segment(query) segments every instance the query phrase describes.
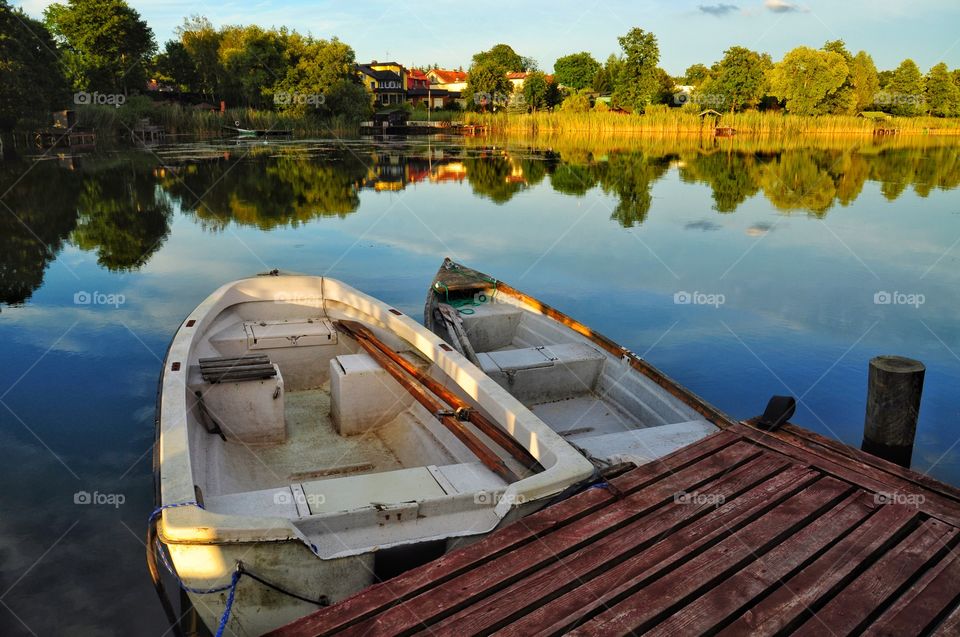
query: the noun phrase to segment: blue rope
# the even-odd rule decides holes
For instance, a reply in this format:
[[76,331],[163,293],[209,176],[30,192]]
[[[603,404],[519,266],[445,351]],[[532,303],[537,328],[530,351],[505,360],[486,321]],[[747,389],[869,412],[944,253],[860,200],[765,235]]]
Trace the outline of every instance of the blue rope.
[[229,587],[230,591],[227,597],[225,609],[220,619],[219,625],[216,633],[216,637],[223,637],[224,632],[230,617],[238,583],[242,573],[239,562],[238,567],[233,573]]

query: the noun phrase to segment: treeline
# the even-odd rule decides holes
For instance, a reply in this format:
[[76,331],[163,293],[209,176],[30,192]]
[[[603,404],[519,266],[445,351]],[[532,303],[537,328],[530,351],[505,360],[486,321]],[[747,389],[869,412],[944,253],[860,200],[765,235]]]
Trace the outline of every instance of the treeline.
[[217,107],[222,100],[229,106],[277,111],[294,115],[336,116],[356,120],[368,116],[372,105],[371,97],[354,73],[355,55],[353,49],[339,40],[318,39],[286,29],[266,29],[256,26],[226,26],[216,29],[206,18],[195,16],[185,19],[173,38],[159,51],[152,30],[137,12],[123,0],[70,0],[64,4],[52,4],[45,10],[43,23],[33,19],[4,0],[0,0],[0,57],[3,61],[3,80],[0,84],[0,130],[49,124],[49,112],[83,103],[118,107],[128,102],[129,96],[146,92],[148,80],[156,80],[156,89],[191,94]]
[[[659,66],[660,53],[656,35],[635,27],[617,40],[621,49],[602,64],[586,51],[559,57],[554,63],[553,85],[543,86],[545,76],[537,71],[535,62],[516,53],[510,46],[502,44],[474,56],[468,83],[468,96],[510,94],[510,82],[504,77],[507,72],[534,71],[522,86],[525,110],[534,111],[559,105],[562,109],[578,112],[612,107],[642,114],[652,105],[666,105],[699,111],[709,109],[733,113],[750,110],[783,111],[798,115],[854,115],[865,111],[902,116],[960,117],[960,69],[950,70],[945,63],[938,63],[924,75],[914,61],[906,59],[894,70],[878,71],[871,56],[863,50],[853,55],[841,40],[828,41],[820,50],[802,46],[790,51],[777,63],[767,54],[736,45],[726,50],[722,59],[709,66],[694,63],[681,77],[673,77]],[[471,99],[474,110],[486,110],[487,103]],[[596,100],[596,96],[610,96],[609,107],[606,100]]]

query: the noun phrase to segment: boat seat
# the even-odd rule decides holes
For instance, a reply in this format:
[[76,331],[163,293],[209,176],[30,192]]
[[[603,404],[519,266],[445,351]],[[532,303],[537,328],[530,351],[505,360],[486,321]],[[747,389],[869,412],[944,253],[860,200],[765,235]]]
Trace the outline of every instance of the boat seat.
[[563,399],[593,391],[596,387],[606,356],[585,343],[562,343],[552,345],[478,353],[478,360],[482,370],[522,402],[529,404]]
[[665,456],[681,448],[692,444],[701,439],[719,431],[717,427],[705,420],[695,420],[686,422],[670,424],[592,436],[582,434],[568,437],[569,441],[594,457],[613,463],[630,462],[640,465]]
[[323,514],[354,510],[377,505],[398,505],[466,493],[493,492],[503,489],[504,483],[498,476],[478,462],[441,466],[427,466],[293,483],[289,485],[255,491],[209,496],[205,500],[205,509],[219,514],[270,516],[294,519]]
[[508,304],[487,302],[467,308],[471,313],[461,313],[461,319],[468,338],[474,350],[480,352],[495,350],[509,346],[513,342],[521,321],[523,310]]
[[205,384],[194,392],[201,417],[208,432],[218,434],[226,441],[240,442],[246,444],[276,444],[286,441],[284,381],[278,366],[272,363],[266,355],[256,355],[228,358],[203,358],[199,360],[199,368]]

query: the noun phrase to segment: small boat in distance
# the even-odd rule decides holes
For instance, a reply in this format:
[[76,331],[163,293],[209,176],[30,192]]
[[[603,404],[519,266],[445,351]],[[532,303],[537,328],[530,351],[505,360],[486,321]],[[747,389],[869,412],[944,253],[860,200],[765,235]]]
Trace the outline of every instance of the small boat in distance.
[[290,129],[253,129],[241,128],[238,126],[222,126],[221,128],[236,134],[237,137],[242,138],[278,137],[291,137],[294,132]]
[[164,363],[158,400],[156,474],[158,504],[148,536],[148,560],[155,583],[162,590],[157,558],[169,564],[203,622],[213,631],[224,620],[228,634],[256,636],[440,555],[543,506],[567,490],[595,477],[594,467],[505,390],[431,332],[398,310],[331,278],[273,273],[224,285],[192,311],[175,334]]
[[645,464],[712,434],[735,421],[688,390],[627,349],[546,304],[498,280],[446,258],[428,291],[425,309],[425,325],[488,374],[599,468],[624,463]]

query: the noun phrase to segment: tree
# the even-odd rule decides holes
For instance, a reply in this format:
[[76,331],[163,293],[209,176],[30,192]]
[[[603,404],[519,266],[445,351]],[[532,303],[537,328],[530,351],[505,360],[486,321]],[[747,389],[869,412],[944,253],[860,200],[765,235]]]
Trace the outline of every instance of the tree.
[[946,63],[940,63],[931,68],[925,83],[925,91],[924,95],[930,114],[941,117],[952,117],[960,115],[960,88],[953,81]]
[[188,92],[195,90],[199,85],[199,76],[196,65],[187,48],[178,40],[172,40],[165,43],[164,51],[157,55],[153,63],[153,75],[158,82],[176,85],[178,90]]
[[548,107],[547,100],[548,86],[549,84],[544,73],[538,71],[530,74],[525,80],[522,87],[522,93],[526,106],[532,111],[536,111]]
[[588,112],[591,108],[589,96],[584,92],[576,92],[565,98],[561,106],[562,110],[571,112],[580,113]]
[[893,73],[881,97],[881,107],[896,115],[907,116],[921,115],[925,110],[923,102],[923,77],[916,63],[910,59],[905,59]]
[[474,64],[470,69],[466,88],[463,94],[464,99],[476,109],[483,111],[506,105],[513,91],[513,86],[504,73],[502,66],[495,62],[487,60]]
[[592,87],[593,81],[601,69],[601,65],[587,52],[581,52],[562,57],[557,59],[554,65],[554,72],[557,83],[569,88],[576,90]]
[[192,91],[199,92],[213,99],[219,93],[223,69],[219,56],[221,36],[213,27],[209,20],[204,17],[195,15],[184,19],[184,23],[177,30],[180,41],[190,56],[196,69],[198,85],[190,87]]
[[257,26],[225,27],[221,32],[219,55],[223,68],[225,79],[222,83],[221,92],[229,101],[255,107],[265,107],[273,102],[273,86],[283,79],[287,73],[288,60],[286,54],[289,35],[286,31],[265,30]]
[[775,65],[767,74],[771,94],[780,99],[786,101],[786,107],[789,112],[800,115],[814,115],[824,113],[824,99],[843,85],[848,73],[848,68],[842,56],[832,51],[820,51],[804,47],[797,47],[786,54],[783,60]]
[[723,106],[732,112],[746,108],[755,108],[765,93],[766,83],[765,72],[772,66],[769,56],[760,54],[743,47],[735,46],[728,49],[712,71],[713,78],[709,80],[709,90],[704,86],[704,92],[716,94],[717,106],[722,99]]
[[857,98],[853,84],[852,68],[854,59],[842,40],[835,40],[826,42],[822,50],[836,53],[842,57],[848,69],[846,77],[840,87],[825,97],[821,109],[824,113],[843,115],[854,115],[857,111]]
[[501,68],[504,73],[511,72],[523,72],[534,70],[535,64],[530,58],[523,57],[516,53],[513,48],[505,44],[497,44],[489,50],[478,53],[473,56],[473,64],[487,63],[491,63]]
[[62,50],[69,80],[76,90],[128,93],[129,88],[143,88],[146,79],[145,68],[156,47],[152,31],[140,15],[123,0],[69,0],[68,4],[51,4],[44,12],[46,22]]
[[615,106],[626,108],[642,113],[653,98],[657,90],[657,67],[659,60],[659,49],[655,35],[634,27],[625,35],[618,39],[625,58],[613,78],[614,89],[612,99]]
[[314,39],[293,34],[289,39],[286,54],[289,63],[285,76],[273,88],[274,101],[282,109],[300,114],[311,111],[323,115],[342,115],[350,119],[358,120],[370,115],[371,103],[367,92],[354,73],[355,54],[352,48],[335,38],[329,41]]
[[0,132],[13,130],[22,120],[47,121],[50,112],[63,104],[67,100],[66,83],[55,53],[55,44],[45,26],[29,17],[19,9],[14,9],[4,0],[0,0],[0,81]]
[[859,51],[850,64],[850,76],[854,94],[855,112],[861,112],[874,103],[880,84],[878,72],[871,56],[863,51]]
[[684,83],[691,86],[700,87],[704,82],[712,77],[712,73],[710,69],[703,64],[697,63],[687,68],[684,75]]

